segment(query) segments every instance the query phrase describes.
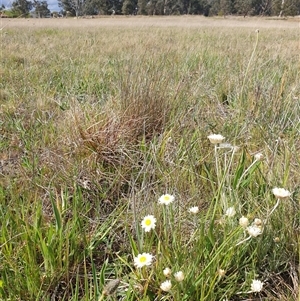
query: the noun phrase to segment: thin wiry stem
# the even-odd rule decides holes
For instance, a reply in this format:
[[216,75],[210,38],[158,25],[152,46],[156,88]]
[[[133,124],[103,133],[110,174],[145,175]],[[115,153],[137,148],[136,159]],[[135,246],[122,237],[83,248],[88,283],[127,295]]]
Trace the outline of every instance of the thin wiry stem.
[[269,218],[270,218],[271,214],[275,211],[278,206],[280,202],[280,199],[278,198],[276,203],[272,209],[267,216],[266,220],[263,222],[266,223]]
[[218,185],[220,188],[220,181],[219,168],[218,157],[217,148],[218,150],[217,145],[215,145],[214,147],[215,161],[216,165],[216,169],[217,177]]
[[234,246],[237,246],[249,240],[249,238],[250,240],[252,236],[248,236],[247,238],[241,241]]
[[258,43],[258,37],[259,33],[260,32],[256,31],[257,35],[256,36],[256,42],[250,58],[246,69],[243,81],[241,92],[241,96],[243,96],[243,93],[246,80],[249,69],[249,68],[254,57],[254,53],[255,54]]
[[250,164],[250,165],[243,173],[240,178],[236,187],[238,188],[244,176],[247,175],[247,174],[252,167],[260,160],[256,159]]

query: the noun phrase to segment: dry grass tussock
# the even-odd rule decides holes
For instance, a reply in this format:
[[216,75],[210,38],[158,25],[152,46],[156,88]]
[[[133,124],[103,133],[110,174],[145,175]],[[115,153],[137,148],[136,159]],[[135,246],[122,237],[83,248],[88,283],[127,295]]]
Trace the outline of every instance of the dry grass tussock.
[[99,121],[85,128],[77,115],[76,119],[76,123],[78,127],[80,135],[84,143],[91,149],[96,152],[100,161],[114,165],[119,165],[125,162],[129,154],[125,153],[130,150],[134,151],[142,141],[150,141],[154,137],[162,134],[168,119],[167,114],[169,105],[162,100],[158,102],[155,98],[146,102],[143,99],[135,101],[129,101],[129,105],[123,111],[117,112],[113,102],[109,106],[100,116]]

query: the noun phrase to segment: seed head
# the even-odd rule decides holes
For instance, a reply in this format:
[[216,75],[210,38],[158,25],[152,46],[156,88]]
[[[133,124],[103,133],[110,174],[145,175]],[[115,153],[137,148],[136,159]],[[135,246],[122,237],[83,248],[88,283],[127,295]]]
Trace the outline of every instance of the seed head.
[[112,295],[117,289],[120,283],[120,279],[112,279],[114,280],[110,280],[106,286],[105,286],[103,291],[103,295],[108,296]]

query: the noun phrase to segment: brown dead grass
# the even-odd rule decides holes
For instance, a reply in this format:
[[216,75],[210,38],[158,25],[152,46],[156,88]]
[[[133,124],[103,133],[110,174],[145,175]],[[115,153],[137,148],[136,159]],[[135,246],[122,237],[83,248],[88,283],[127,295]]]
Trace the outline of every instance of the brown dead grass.
[[241,17],[228,17],[224,18],[218,17],[207,18],[202,16],[131,16],[118,16],[114,17],[108,16],[104,16],[91,19],[82,18],[78,19],[69,18],[53,19],[11,19],[1,20],[1,28],[17,27],[40,28],[48,27],[63,28],[77,27],[84,28],[113,26],[112,27],[155,27],[172,27],[195,28],[209,27],[248,28],[272,28],[279,29],[292,28],[300,30],[300,17],[293,17],[278,19],[258,17],[249,17],[245,18]]

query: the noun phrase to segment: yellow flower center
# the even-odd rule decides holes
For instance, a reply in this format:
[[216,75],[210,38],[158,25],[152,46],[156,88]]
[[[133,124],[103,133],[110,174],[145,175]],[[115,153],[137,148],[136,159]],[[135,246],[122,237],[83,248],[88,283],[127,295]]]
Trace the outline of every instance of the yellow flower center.
[[169,201],[170,199],[170,197],[168,196],[166,196],[164,197],[165,201]]
[[141,257],[140,258],[140,262],[143,262],[141,263],[146,262],[146,258],[147,257],[143,256]]
[[145,220],[145,224],[146,226],[150,226],[151,225],[151,221],[152,220],[149,219]]

